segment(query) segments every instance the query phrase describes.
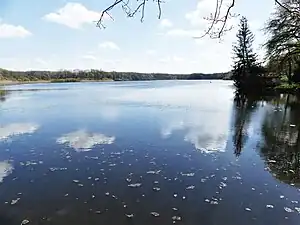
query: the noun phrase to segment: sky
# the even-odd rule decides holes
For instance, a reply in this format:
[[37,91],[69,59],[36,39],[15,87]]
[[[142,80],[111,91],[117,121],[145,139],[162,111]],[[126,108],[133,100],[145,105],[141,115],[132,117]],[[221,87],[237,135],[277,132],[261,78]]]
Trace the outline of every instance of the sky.
[[[205,30],[207,24],[203,18],[213,11],[215,4],[215,0],[167,0],[162,6],[162,17],[158,20],[158,13],[157,4],[149,1],[145,11],[145,17],[142,24],[138,13],[135,18],[128,18],[119,6],[110,12],[113,19],[109,17],[104,18],[105,29],[100,29],[96,27],[95,23],[104,9],[115,0],[4,0],[0,0],[0,68],[19,70],[99,69],[109,71],[179,73],[203,73],[226,72],[230,70],[232,65],[232,45],[236,39],[235,35],[239,18],[234,19],[229,22],[234,28],[224,36],[221,41],[208,38],[195,39],[194,36],[201,36]],[[233,12],[237,13],[248,18],[251,29],[255,36],[254,48],[262,59],[264,51],[262,47],[265,37],[261,29],[268,18],[274,7],[274,0],[245,0],[237,2]]]

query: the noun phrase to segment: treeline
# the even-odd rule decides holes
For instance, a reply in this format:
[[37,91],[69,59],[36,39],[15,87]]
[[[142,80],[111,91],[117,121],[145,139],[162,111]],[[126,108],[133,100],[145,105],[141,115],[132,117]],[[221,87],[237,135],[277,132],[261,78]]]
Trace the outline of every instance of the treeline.
[[[249,93],[250,92],[263,92],[268,89],[278,90],[281,92],[287,92],[300,93],[300,8],[300,1],[282,0],[280,5],[277,6],[269,19],[266,23],[264,29],[267,39],[263,46],[265,47],[266,53],[263,64],[258,58],[259,58],[253,49],[252,44],[255,38],[249,27],[247,19],[243,17],[240,22],[237,34],[237,41],[233,47],[234,55],[233,78],[237,91]],[[271,85],[267,85],[270,78],[277,81],[275,86],[273,81]]]
[[190,79],[229,79],[231,74],[227,73],[200,74],[174,74],[152,73],[146,73],[124,72],[108,72],[100,70],[75,70],[71,71],[67,70],[55,71],[11,71],[3,69],[0,69],[0,80],[23,81],[23,82],[38,81],[64,82],[74,82],[84,80],[104,80],[125,81],[148,80],[164,80],[179,79],[183,80]]

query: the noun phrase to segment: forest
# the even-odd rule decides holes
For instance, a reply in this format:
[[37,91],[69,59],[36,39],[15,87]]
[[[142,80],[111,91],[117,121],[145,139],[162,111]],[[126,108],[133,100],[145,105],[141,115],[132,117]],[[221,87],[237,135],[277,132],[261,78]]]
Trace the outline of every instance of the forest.
[[71,71],[67,70],[55,71],[11,71],[3,69],[0,69],[0,81],[12,81],[25,82],[38,81],[61,82],[98,81],[112,80],[115,81],[124,81],[147,80],[164,80],[179,79],[184,80],[195,79],[230,79],[232,73],[220,73],[204,74],[200,73],[188,74],[174,74],[152,73],[121,72],[107,72],[100,70],[75,70]]

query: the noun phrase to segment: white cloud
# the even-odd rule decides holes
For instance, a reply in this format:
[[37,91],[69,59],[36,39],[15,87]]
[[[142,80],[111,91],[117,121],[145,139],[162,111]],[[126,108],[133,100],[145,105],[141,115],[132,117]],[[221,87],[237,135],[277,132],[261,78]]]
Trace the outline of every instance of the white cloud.
[[34,61],[39,64],[44,66],[48,65],[48,62],[44,60],[41,58],[35,58],[35,60]]
[[212,13],[214,9],[213,7],[216,3],[216,1],[206,0],[201,0],[203,1],[199,1],[195,10],[187,13],[185,17],[189,21],[191,25],[198,26],[200,25],[202,27],[207,21],[204,20],[204,17],[207,16],[208,13]]
[[163,19],[162,21],[161,19],[160,26],[162,28],[168,28],[173,27],[173,23],[168,19]]
[[[188,21],[189,21],[191,25],[196,26],[200,28],[204,28],[207,26],[208,22],[206,19],[203,18],[208,17],[215,12],[216,6],[216,1],[206,0],[202,0],[198,2],[195,10],[187,13],[185,16]],[[221,17],[225,15],[228,8],[229,3],[231,3],[231,0],[224,0],[222,4],[223,4],[221,8],[220,14],[220,18]]]
[[116,50],[120,50],[119,46],[115,43],[110,41],[106,41],[108,42],[104,42],[99,44],[99,48],[109,49]]
[[83,5],[79,3],[70,3],[72,2],[68,3],[63,7],[54,12],[48,14],[43,17],[46,20],[57,23],[65,25],[71,28],[77,29],[81,28],[84,24],[90,24],[96,21],[100,18],[101,14],[100,12],[93,11],[88,9]]
[[93,55],[84,55],[83,54],[82,59],[91,60],[96,60],[97,58]]
[[184,60],[184,58],[177,56],[169,56],[159,59],[159,62],[162,63],[175,63],[173,62],[177,63],[185,61]]
[[111,144],[115,141],[115,137],[109,137],[99,133],[91,133],[83,130],[80,130],[66,134],[61,137],[57,139],[57,143],[62,144],[66,144],[73,149],[78,152],[86,151],[90,151],[96,145]]
[[173,56],[173,61],[178,62],[183,62],[184,60],[184,58],[176,56]]
[[166,32],[167,37],[168,36],[177,37],[188,37],[190,38],[200,36],[201,32],[200,34],[199,30],[194,30],[196,29],[192,30],[178,29],[173,29]]
[[35,132],[39,127],[37,124],[27,123],[13,123],[5,126],[1,126],[0,129],[0,141],[8,139],[9,137],[21,135],[26,134],[31,134]]
[[157,53],[156,50],[150,49],[146,51],[146,54],[149,55],[155,55]]
[[3,23],[0,20],[0,38],[24,38],[29,36],[33,34],[32,33],[23,27],[19,25],[14,25]]

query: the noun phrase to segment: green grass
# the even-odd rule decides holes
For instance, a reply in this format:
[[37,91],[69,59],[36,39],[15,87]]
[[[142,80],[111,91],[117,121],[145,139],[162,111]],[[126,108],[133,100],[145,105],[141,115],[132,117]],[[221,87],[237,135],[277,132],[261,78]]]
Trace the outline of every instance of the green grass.
[[283,93],[292,93],[299,92],[300,90],[300,84],[294,83],[290,84],[286,83],[282,83],[284,84],[281,84],[275,87],[276,90]]

